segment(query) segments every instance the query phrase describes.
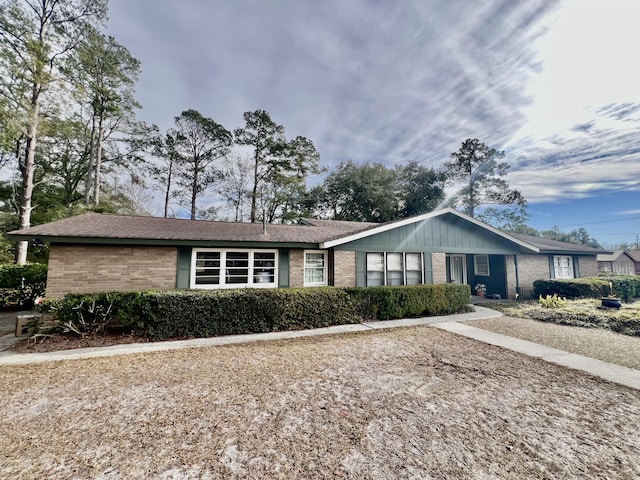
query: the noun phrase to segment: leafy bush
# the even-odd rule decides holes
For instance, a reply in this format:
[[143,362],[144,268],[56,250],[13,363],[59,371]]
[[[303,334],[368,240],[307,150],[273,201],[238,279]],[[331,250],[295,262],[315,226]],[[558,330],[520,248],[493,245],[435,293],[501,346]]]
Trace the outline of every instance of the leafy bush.
[[628,301],[634,298],[640,297],[640,277],[636,276],[599,276],[565,280],[559,279],[537,280],[534,283],[534,295],[538,297],[557,294],[559,296],[571,299],[582,298],[596,298],[614,295],[620,297],[623,301]]
[[36,298],[44,296],[45,292],[47,275],[47,265],[41,264],[34,263],[30,264],[20,265],[9,264],[0,266],[0,308],[13,305],[24,308],[33,308]]
[[560,297],[556,294],[552,295],[548,295],[545,297],[539,296],[539,302],[540,306],[544,308],[558,308],[565,307],[567,304],[566,299]]
[[356,300],[358,314],[364,319],[383,320],[421,316],[443,315],[462,311],[469,302],[470,294],[469,285],[443,284],[436,285],[426,285],[383,287],[349,288],[345,290]]
[[156,339],[176,337],[201,337],[304,329],[359,322],[352,299],[342,290],[330,288],[311,289],[253,289],[200,291],[190,290],[159,292],[143,292],[136,305],[125,305],[120,308],[120,316],[125,324],[131,326],[139,333]]
[[46,301],[42,309],[52,313],[62,325],[78,325],[78,312],[81,308],[86,322],[88,311],[83,310],[89,306],[96,312],[110,312],[121,327],[155,339],[178,337],[202,337],[318,328],[333,325],[358,323],[364,319],[385,319],[424,315],[436,315],[458,312],[464,309],[470,298],[469,286],[461,285],[422,285],[406,287],[344,288],[327,287],[298,289],[276,289],[200,290],[184,290],[152,292],[111,292],[91,294],[70,294],[59,300]]

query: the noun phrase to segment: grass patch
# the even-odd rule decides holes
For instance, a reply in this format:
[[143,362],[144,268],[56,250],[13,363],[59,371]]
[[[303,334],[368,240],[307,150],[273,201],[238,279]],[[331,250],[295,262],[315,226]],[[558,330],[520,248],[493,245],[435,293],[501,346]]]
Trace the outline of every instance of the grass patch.
[[531,319],[565,325],[570,325],[593,328],[600,328],[632,336],[640,336],[640,301],[625,303],[620,310],[598,308],[602,305],[599,299],[579,299],[577,300],[567,300],[566,305],[555,308],[543,308],[538,301],[530,301],[492,304],[492,307],[509,316]]

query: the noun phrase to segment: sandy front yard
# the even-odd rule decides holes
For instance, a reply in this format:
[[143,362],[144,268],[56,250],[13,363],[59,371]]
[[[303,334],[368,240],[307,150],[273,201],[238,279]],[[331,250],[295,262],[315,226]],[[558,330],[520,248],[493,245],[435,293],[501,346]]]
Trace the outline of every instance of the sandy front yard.
[[81,479],[182,478],[331,478],[376,479],[409,478],[503,479],[640,478],[640,392],[428,327],[420,327],[266,343],[0,368],[0,477],[20,479],[47,478]]

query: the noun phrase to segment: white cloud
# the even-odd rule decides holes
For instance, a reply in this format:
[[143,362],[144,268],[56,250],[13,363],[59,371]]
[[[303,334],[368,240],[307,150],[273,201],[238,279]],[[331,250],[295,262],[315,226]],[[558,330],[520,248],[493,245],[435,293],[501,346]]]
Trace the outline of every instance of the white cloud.
[[132,2],[128,0],[111,0],[111,32],[143,62],[138,90],[145,119],[167,129],[182,110],[193,107],[231,129],[242,125],[242,112],[264,107],[292,135],[305,135],[314,141],[326,166],[351,158],[357,162],[380,161],[391,165],[413,159],[438,167],[467,138],[479,138],[494,147],[504,148],[513,167],[509,179],[530,200],[588,196],[595,189],[638,189],[640,174],[637,145],[640,116],[639,99],[640,71],[633,61],[640,34],[635,24],[640,15],[640,1],[540,0],[495,0],[475,4],[465,0],[449,1],[380,2],[361,0],[233,1]]

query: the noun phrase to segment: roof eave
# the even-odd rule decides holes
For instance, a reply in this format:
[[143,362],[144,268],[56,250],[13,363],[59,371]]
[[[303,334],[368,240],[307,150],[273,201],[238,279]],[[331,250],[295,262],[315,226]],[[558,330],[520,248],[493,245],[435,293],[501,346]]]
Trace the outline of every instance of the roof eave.
[[12,239],[30,241],[37,238],[46,243],[73,245],[73,244],[96,245],[126,245],[176,247],[225,247],[254,248],[258,247],[265,248],[290,248],[319,249],[319,244],[316,242],[287,242],[272,240],[212,240],[200,239],[196,240],[182,239],[166,239],[132,238],[88,237],[81,237],[43,236],[25,235],[12,235]]

